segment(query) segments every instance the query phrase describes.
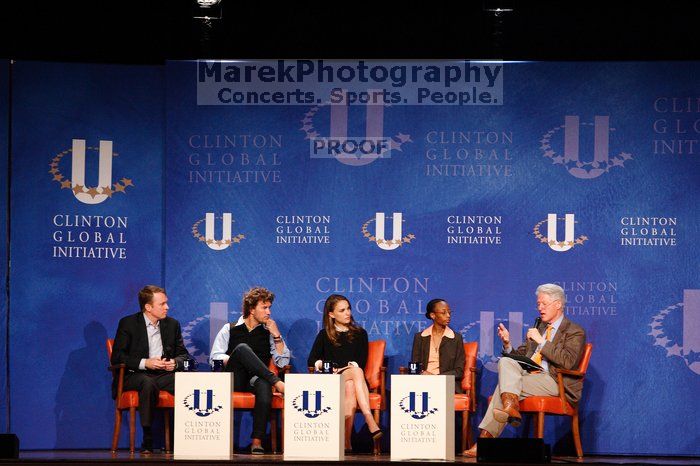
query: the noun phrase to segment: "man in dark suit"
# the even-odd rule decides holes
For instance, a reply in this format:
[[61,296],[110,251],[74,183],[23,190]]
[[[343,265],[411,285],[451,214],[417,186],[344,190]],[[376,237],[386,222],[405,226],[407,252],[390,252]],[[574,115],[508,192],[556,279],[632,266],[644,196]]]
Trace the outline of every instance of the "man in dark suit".
[[[510,345],[510,334],[503,324],[499,324],[498,334],[502,341],[504,351],[529,357],[542,366],[543,370],[539,371],[527,372],[513,358],[501,357],[498,366],[498,383],[484,417],[479,426],[481,430],[480,437],[498,437],[507,423],[516,427],[520,425],[519,400],[531,396],[558,396],[557,373],[559,369],[575,369],[582,355],[587,340],[583,328],[564,317],[566,298],[562,288],[554,284],[539,285],[536,291],[539,325],[528,330],[525,343],[515,350]],[[577,403],[580,398],[582,390],[582,381],[564,375],[563,379],[566,398],[572,403]],[[475,457],[477,453],[476,445],[464,452],[464,456]]]
[[[112,365],[124,363],[127,370],[124,381],[124,390],[137,390],[139,394],[139,415],[143,431],[143,442],[141,452],[145,454],[151,453],[153,449],[151,427],[153,412],[157,403],[160,389],[174,394],[174,371],[181,368],[184,360],[190,357],[184,346],[179,321],[167,316],[168,310],[168,300],[164,289],[153,285],[147,285],[139,293],[138,298],[141,311],[125,317],[120,320],[115,338],[111,360]],[[116,396],[116,379],[113,384],[113,396]]]

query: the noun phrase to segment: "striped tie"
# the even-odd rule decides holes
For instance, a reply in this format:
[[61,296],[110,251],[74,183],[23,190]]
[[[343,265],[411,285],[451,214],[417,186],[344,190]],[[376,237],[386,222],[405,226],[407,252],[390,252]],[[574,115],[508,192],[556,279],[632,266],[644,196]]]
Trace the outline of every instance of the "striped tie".
[[[537,351],[531,358],[533,362],[534,362],[539,365],[541,365],[542,360],[542,356],[540,352],[541,351]],[[550,341],[551,333],[552,329],[552,325],[548,325],[545,334],[545,339],[546,341]]]

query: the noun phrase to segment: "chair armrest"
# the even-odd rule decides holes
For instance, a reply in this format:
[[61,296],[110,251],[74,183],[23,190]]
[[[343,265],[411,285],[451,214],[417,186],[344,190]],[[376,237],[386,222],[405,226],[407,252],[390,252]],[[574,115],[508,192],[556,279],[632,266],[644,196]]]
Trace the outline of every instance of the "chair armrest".
[[278,371],[280,375],[284,375],[292,372],[292,366],[290,365],[286,365],[282,367],[278,369]]
[[575,376],[579,374],[579,371],[560,370],[557,374],[557,382],[562,409],[565,411],[568,406],[571,406],[569,402],[566,397],[564,384],[563,383],[563,377],[562,372],[573,372]]
[[126,368],[126,364],[122,363],[119,364],[108,366],[108,370],[113,371],[113,376],[117,376],[117,391],[115,401],[118,405],[119,401],[121,398],[123,392],[124,376]]
[[380,369],[380,389],[381,401],[380,410],[385,410],[386,408],[386,367],[382,366]]
[[315,368],[311,366],[309,366],[307,367],[308,373],[313,373],[315,372]]
[[477,379],[476,375],[477,371],[476,367],[470,367],[471,386],[470,389],[470,412],[476,412],[476,400],[477,396],[476,389]]
[[580,371],[574,370],[561,369],[557,369],[558,373],[572,376],[577,377],[584,377],[585,373]]

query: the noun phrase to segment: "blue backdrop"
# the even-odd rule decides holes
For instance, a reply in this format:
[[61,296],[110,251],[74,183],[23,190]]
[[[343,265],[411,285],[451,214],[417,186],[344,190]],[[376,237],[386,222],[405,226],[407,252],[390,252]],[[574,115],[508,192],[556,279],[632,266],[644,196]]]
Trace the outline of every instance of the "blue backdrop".
[[[6,284],[7,280],[7,199],[8,179],[7,175],[9,150],[9,83],[9,61],[0,59],[0,173],[4,174],[0,181],[0,192],[3,196],[0,206],[0,265],[0,283]],[[0,297],[0,372],[3,380],[0,384],[0,431],[5,432],[9,426],[8,411],[8,402],[7,391],[9,386],[7,359],[7,296],[6,287],[3,286],[3,291]]]
[[[542,63],[507,64],[504,69],[502,106],[351,106],[345,119],[325,103],[305,106],[197,106],[195,63],[171,63],[168,68],[166,179],[166,283],[188,331],[190,349],[205,358],[215,320],[238,317],[242,292],[251,285],[263,285],[278,293],[273,311],[292,350],[294,369],[304,372],[309,348],[320,322],[319,304],[333,291],[349,296],[356,317],[374,339],[386,339],[390,374],[407,362],[413,333],[425,327],[424,304],[437,295],[448,300],[455,311],[450,324],[468,340],[480,341],[480,419],[494,384],[495,325],[503,320],[520,337],[536,316],[534,289],[543,282],[557,282],[568,292],[567,316],[585,327],[595,347],[582,406],[584,450],[591,453],[698,454],[697,420],[677,423],[700,386],[698,363],[691,366],[700,342],[694,308],[675,307],[658,326],[662,310],[684,301],[684,289],[698,289],[697,169],[698,89],[694,79],[698,64]],[[318,158],[309,142],[341,133],[344,123],[347,137],[385,136],[401,147],[380,159]],[[399,244],[376,243],[378,214],[402,218]],[[569,427],[557,425],[549,430],[550,441],[559,442]],[[567,214],[573,215],[571,245],[564,244]],[[548,235],[549,214],[554,214],[559,235]],[[207,213],[212,214],[213,233],[206,237]],[[387,218],[384,239],[393,238],[391,223]]]
[[[105,340],[113,337],[119,317],[138,310],[136,295],[143,284],[162,282],[162,248],[163,80],[161,68],[37,63],[19,63],[13,66],[11,242],[10,314],[10,372],[11,430],[19,436],[22,448],[33,449],[107,447],[114,421]],[[111,176],[98,174],[111,166]],[[81,154],[86,163],[75,165]]]
[[[320,326],[322,303],[331,292],[348,296],[356,318],[374,339],[386,339],[389,374],[408,361],[412,334],[427,327],[424,304],[435,296],[448,300],[453,310],[451,326],[468,341],[479,341],[479,422],[495,383],[496,325],[502,321],[520,340],[536,316],[534,289],[543,282],[557,282],[568,292],[567,316],[584,327],[594,348],[582,402],[581,436],[585,453],[699,455],[699,421],[686,414],[700,388],[700,276],[698,268],[698,134],[700,130],[700,90],[694,78],[700,70],[698,63],[505,63],[503,70],[503,96],[497,105],[351,105],[348,109],[322,101],[307,105],[198,105],[195,62],[171,62],[164,68],[18,63],[13,70],[12,257],[10,314],[10,372],[12,423],[25,448],[107,447],[109,440],[111,409],[103,339],[114,334],[118,318],[136,307],[135,293],[144,283],[164,283],[191,354],[204,364],[214,335],[225,321],[238,319],[242,293],[252,285],[266,286],[278,295],[272,311],[292,352],[294,370],[304,372],[310,345]],[[314,145],[329,138],[388,142],[390,150],[379,157],[319,154]],[[96,241],[95,234],[126,233],[126,259],[57,256],[90,254],[84,249],[66,249],[69,233],[95,254],[120,254],[119,245]],[[571,452],[568,423],[548,421],[547,439],[563,452]],[[99,142],[112,141],[112,181],[108,192],[99,181],[110,146]],[[36,423],[55,429],[55,435],[33,434]],[[114,218],[112,226],[94,226],[99,215]],[[85,154],[85,179],[80,171],[81,152]],[[249,436],[244,422],[240,440]],[[523,435],[508,427],[506,435]]]

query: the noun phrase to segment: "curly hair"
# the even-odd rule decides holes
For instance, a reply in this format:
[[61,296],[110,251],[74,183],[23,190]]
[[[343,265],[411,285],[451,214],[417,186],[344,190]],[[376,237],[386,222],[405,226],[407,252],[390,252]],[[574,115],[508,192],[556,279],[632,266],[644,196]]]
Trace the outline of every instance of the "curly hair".
[[268,302],[272,303],[275,298],[275,294],[263,287],[253,287],[246,292],[243,297],[242,306],[243,317],[246,318],[250,315],[251,310],[256,307],[259,302]]

